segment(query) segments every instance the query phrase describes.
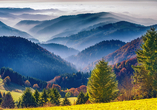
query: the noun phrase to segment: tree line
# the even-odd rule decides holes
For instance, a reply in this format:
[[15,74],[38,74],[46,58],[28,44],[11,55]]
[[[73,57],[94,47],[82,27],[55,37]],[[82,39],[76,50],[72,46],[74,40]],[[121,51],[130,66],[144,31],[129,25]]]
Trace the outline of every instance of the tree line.
[[38,87],[36,88],[43,90],[41,89],[46,88],[47,84],[47,82],[45,81],[40,80],[35,78],[22,76],[22,75],[14,71],[10,68],[2,67],[0,70],[0,74],[2,79],[3,79],[7,84],[9,80],[14,83],[22,86],[31,86],[32,87],[36,85],[34,85],[35,83]]
[[[126,100],[134,99],[147,98],[157,97],[157,45],[157,31],[155,31],[155,28],[151,28],[143,37],[142,35],[143,43],[140,49],[136,51],[138,64],[137,66],[132,66],[135,72],[132,78],[134,84],[132,88],[131,89],[135,92],[132,94],[127,94],[132,96]],[[93,70],[92,69],[91,76],[87,84],[87,93],[85,96],[83,92],[80,92],[77,99],[76,104],[80,104],[87,103],[85,102],[89,101],[92,103],[110,102],[112,100],[118,99],[121,95],[120,91],[118,89],[118,81],[116,80],[116,76],[114,72],[112,70],[111,66],[108,66],[108,62],[107,62],[103,59],[98,62]],[[55,105],[60,105],[60,95],[56,88],[50,89],[44,89],[40,96],[37,89],[36,90],[32,96],[31,89],[27,88],[19,101],[18,105],[22,107],[31,107],[42,106],[48,102]],[[66,104],[65,103],[64,101],[68,101],[66,102],[67,106],[69,103],[67,98],[68,94],[67,93],[63,101],[62,105]]]

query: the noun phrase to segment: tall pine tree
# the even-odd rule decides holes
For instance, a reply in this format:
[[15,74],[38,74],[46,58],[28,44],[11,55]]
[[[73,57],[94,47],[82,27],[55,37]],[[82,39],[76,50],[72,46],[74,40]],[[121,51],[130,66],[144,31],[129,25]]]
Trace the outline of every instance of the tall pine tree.
[[37,89],[36,89],[34,93],[34,96],[36,104],[38,105],[40,95]]
[[5,96],[3,102],[2,103],[2,107],[5,108],[14,108],[15,106],[15,104],[10,92],[8,92]]
[[117,94],[118,90],[118,82],[116,80],[116,75],[112,72],[112,68],[108,66],[108,63],[106,62],[102,59],[102,60],[98,62],[92,72],[87,85],[87,91],[89,96],[89,100],[92,102],[108,102],[115,98]]
[[25,89],[23,96],[22,94],[21,107],[35,107],[36,105],[35,99],[34,96],[33,96],[31,91],[30,88],[26,88],[26,91]]
[[155,31],[155,28],[151,28],[151,29],[147,31],[147,32],[143,37],[142,35],[143,43],[141,46],[141,49],[140,49],[136,51],[138,63],[139,65],[133,67],[135,71],[134,76],[134,80],[135,84],[139,84],[141,89],[141,92],[144,96],[151,97],[153,96],[153,91],[156,91],[157,89],[157,31]]

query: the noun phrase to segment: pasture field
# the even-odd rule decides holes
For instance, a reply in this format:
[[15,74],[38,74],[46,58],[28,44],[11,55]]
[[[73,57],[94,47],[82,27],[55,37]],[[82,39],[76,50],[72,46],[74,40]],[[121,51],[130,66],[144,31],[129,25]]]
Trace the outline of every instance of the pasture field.
[[[64,106],[48,107],[36,108],[32,108],[16,109],[17,110],[157,110],[157,98],[152,98],[150,99],[144,99],[138,100],[124,101],[114,102],[106,103],[90,104],[75,105],[69,106]],[[9,109],[4,109],[7,110],[11,110]]]

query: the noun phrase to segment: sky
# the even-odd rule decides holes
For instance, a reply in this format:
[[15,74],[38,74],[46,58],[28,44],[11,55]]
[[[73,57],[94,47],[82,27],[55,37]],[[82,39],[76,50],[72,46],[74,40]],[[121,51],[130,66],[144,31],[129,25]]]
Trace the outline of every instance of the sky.
[[[143,18],[157,20],[157,0],[0,0],[0,8],[4,8],[8,7],[15,8],[31,8],[36,10],[49,9],[55,9],[59,11],[50,10],[46,12],[42,12],[36,11],[36,13],[24,13],[21,15],[14,14],[14,17],[10,18],[9,17],[9,22],[4,16],[0,15],[0,20],[3,21],[9,25],[13,26],[14,25],[21,20],[25,19],[24,18],[28,19],[39,20],[46,20],[53,19],[60,16],[65,15],[74,15],[82,13],[88,13],[107,12],[111,12],[118,13],[133,17],[139,18]],[[28,18],[27,14],[31,14],[30,17],[31,18]],[[37,14],[39,15],[34,15]],[[39,18],[41,19],[36,19]]]

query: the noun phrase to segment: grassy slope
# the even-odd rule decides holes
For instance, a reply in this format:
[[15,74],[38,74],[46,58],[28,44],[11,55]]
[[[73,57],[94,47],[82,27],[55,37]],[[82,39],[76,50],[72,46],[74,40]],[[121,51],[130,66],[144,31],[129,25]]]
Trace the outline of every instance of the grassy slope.
[[24,89],[25,91],[25,88],[17,85],[16,84],[12,84],[12,83],[8,86],[4,86],[3,81],[0,77],[0,92],[4,93],[5,91],[5,93],[10,92],[14,100],[14,101],[18,101],[19,97],[21,97],[21,94],[22,96]]
[[[5,93],[10,92],[14,100],[14,101],[18,101],[21,96],[22,96],[23,92],[25,89],[26,88],[12,83],[8,86],[4,86],[3,81],[0,77],[0,92],[4,93],[5,91]],[[75,103],[77,99],[76,97],[71,97],[69,98],[68,98],[73,105],[74,101]],[[60,101],[62,102],[64,98],[61,98]],[[32,90],[33,93],[34,91],[34,89],[30,89]]]
[[[137,100],[127,101],[115,102],[107,103],[91,104],[76,105],[70,106],[63,106],[53,107],[37,108],[20,109],[17,110],[157,110],[157,98],[153,98],[151,99],[147,99]],[[5,109],[8,110],[10,109]]]

